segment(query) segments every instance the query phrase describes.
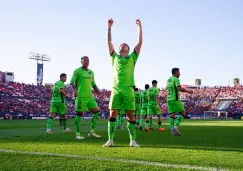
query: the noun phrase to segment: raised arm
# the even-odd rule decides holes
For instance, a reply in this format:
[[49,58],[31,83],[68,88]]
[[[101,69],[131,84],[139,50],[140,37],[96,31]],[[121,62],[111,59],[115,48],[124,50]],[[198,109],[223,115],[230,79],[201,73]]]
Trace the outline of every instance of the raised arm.
[[114,51],[114,48],[112,42],[111,32],[111,28],[113,24],[113,22],[112,18],[108,20],[108,42],[109,52],[111,56]]
[[140,20],[136,20],[136,23],[139,29],[138,42],[135,48],[135,51],[137,55],[139,55],[143,40],[142,32],[142,28],[141,21]]

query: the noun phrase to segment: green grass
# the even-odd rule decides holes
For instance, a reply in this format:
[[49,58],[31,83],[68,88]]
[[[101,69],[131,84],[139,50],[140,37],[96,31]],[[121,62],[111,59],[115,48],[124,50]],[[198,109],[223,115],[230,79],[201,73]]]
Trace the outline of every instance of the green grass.
[[[243,166],[243,121],[216,121],[194,120],[184,120],[180,128],[184,136],[178,137],[172,137],[166,120],[163,126],[167,129],[163,132],[153,131],[149,133],[142,131],[137,131],[137,141],[141,146],[141,148],[132,148],[128,147],[129,139],[127,130],[116,130],[115,141],[116,147],[112,148],[103,148],[102,146],[107,140],[107,120],[100,120],[95,131],[102,136],[102,139],[96,139],[88,138],[87,134],[89,130],[89,120],[81,122],[82,135],[87,138],[84,140],[75,140],[74,132],[69,133],[65,135],[58,125],[59,121],[54,119],[53,128],[54,135],[47,135],[45,132],[46,120],[12,120],[10,121],[0,121],[0,149],[13,150],[18,150],[30,152],[39,152],[60,154],[84,156],[91,156],[120,159],[156,162],[166,164],[171,164],[197,166],[217,168],[225,170],[242,170]],[[69,156],[65,157],[45,155],[10,153],[0,152],[0,162],[1,160],[0,170],[176,170],[190,170],[188,169],[164,167],[153,165],[126,163],[119,161],[105,161],[93,159],[84,159],[71,157]],[[68,120],[68,125],[74,131],[74,122],[73,120]],[[154,128],[157,124],[154,120]]]

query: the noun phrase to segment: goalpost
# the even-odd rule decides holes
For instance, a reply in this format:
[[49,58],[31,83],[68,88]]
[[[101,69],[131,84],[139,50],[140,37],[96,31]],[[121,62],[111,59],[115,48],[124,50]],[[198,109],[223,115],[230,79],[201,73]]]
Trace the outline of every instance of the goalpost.
[[205,111],[204,114],[204,119],[228,119],[228,112],[226,111]]

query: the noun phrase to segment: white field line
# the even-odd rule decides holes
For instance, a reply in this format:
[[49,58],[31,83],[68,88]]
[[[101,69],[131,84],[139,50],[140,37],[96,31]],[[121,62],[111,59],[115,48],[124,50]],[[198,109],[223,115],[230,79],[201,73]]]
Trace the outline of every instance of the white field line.
[[125,163],[140,164],[145,165],[149,165],[161,167],[165,167],[181,169],[192,169],[196,170],[213,171],[226,171],[215,168],[209,167],[205,167],[189,165],[170,164],[163,163],[157,162],[143,161],[135,160],[121,159],[111,158],[92,156],[84,156],[65,154],[52,153],[40,152],[36,152],[24,151],[14,150],[0,149],[0,152],[5,153],[16,153],[20,154],[39,155],[53,156],[62,157],[78,158],[83,159],[90,159],[102,161],[120,162]]

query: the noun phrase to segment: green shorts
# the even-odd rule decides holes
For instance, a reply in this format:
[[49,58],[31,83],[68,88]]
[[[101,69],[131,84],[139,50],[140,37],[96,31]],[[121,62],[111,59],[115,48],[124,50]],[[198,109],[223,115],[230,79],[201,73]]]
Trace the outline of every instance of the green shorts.
[[96,100],[92,97],[88,98],[90,97],[86,98],[88,97],[85,98],[80,97],[76,98],[75,103],[75,111],[78,112],[83,112],[88,109],[93,109],[98,107]]
[[135,111],[135,115],[138,116],[142,115],[141,114],[141,108],[140,107],[136,107]]
[[66,104],[61,102],[52,102],[50,108],[50,113],[57,113],[61,115],[67,114],[66,113]]
[[168,108],[168,112],[169,114],[176,113],[180,113],[184,111],[185,111],[184,107],[182,103],[182,101],[167,101]]
[[134,90],[133,88],[134,87],[113,87],[110,99],[109,108],[112,109],[116,109],[120,110],[122,107],[123,105],[124,110],[135,110]]
[[150,115],[157,114],[155,115],[160,115],[161,114],[161,110],[159,106],[157,109],[157,105],[149,105],[147,109],[147,114]]

